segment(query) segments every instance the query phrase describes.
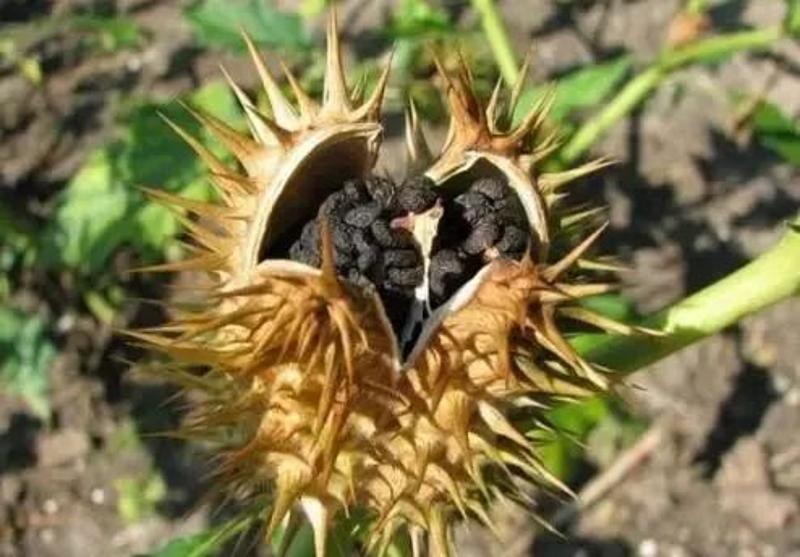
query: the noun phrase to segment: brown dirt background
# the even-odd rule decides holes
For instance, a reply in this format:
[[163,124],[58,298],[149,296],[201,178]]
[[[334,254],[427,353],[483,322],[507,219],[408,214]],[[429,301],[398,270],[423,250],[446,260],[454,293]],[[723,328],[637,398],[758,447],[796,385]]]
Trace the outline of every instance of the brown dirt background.
[[[503,534],[499,541],[475,528],[459,533],[459,555],[616,556],[800,556],[800,301],[793,299],[637,374],[626,397],[634,412],[661,430],[663,439],[649,459],[627,477],[622,485],[564,529],[565,539],[537,533],[524,512],[498,508]],[[53,292],[69,292],[69,276],[29,276],[18,295],[24,308],[47,307],[59,333],[60,354],[51,375],[55,422],[45,425],[30,415],[22,403],[0,394],[0,557],[112,557],[151,551],[173,536],[196,531],[207,518],[194,508],[203,486],[199,451],[170,440],[147,437],[142,444],[125,444],[132,423],[141,431],[167,430],[178,418],[175,408],[163,404],[173,392],[159,383],[128,376],[119,358],[131,356],[109,330],[75,309],[76,300],[52,300]],[[621,163],[590,182],[591,196],[609,205],[612,225],[604,246],[634,264],[625,289],[643,312],[658,309],[728,273],[775,242],[782,220],[796,213],[800,196],[800,174],[754,144],[733,141],[730,91],[757,92],[774,71],[778,75],[768,97],[796,117],[800,114],[800,46],[785,43],[774,55],[740,55],[717,67],[686,70],[672,77],[643,108],[616,127],[595,151],[617,157]],[[144,50],[84,59],[67,33],[41,45],[47,86],[37,90],[17,74],[0,74],[0,196],[10,205],[39,199],[46,213],[48,200],[78,168],[88,151],[111,137],[121,96],[134,94],[168,98],[217,76],[221,58],[247,85],[253,80],[245,60],[196,50],[177,1],[116,0],[118,10],[129,13],[153,35]],[[506,1],[500,3],[519,53],[534,45],[533,75],[539,79],[558,75],[578,65],[606,59],[624,49],[643,62],[657,53],[678,3],[672,0],[610,0],[598,2]],[[156,513],[133,526],[122,523],[114,512],[119,477],[145,473],[153,467],[164,477],[169,492]],[[711,12],[715,29],[777,24],[782,16],[781,2],[766,0],[729,0]],[[347,39],[357,46],[364,31],[382,20],[391,2],[351,0],[341,6]],[[93,3],[87,0],[0,2],[2,18],[24,11],[57,13]],[[474,18],[465,2],[447,1],[447,7],[465,23]],[[125,266],[123,253],[114,264]]]

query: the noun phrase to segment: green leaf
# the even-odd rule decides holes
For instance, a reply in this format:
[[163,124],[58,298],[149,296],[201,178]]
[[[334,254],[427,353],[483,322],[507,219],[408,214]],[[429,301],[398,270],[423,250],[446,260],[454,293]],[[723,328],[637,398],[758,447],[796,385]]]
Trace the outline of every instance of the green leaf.
[[[613,60],[600,64],[583,67],[573,71],[558,79],[555,100],[550,116],[554,121],[562,121],[576,111],[592,107],[598,104],[611,95],[629,72],[631,65],[631,60],[626,54]],[[527,89],[522,93],[514,114],[514,121],[519,122],[542,96],[546,90],[546,86],[538,86]]]
[[242,532],[250,523],[249,519],[236,519],[218,527],[190,536],[172,540],[160,550],[143,557],[206,557],[214,555],[226,543],[236,535]]
[[55,348],[46,334],[45,326],[40,318],[27,315],[12,309],[0,307],[0,388],[23,397],[37,415],[44,417],[49,413],[49,405],[46,394],[48,383],[49,369],[56,353]]
[[456,29],[446,11],[432,6],[426,0],[403,0],[395,12],[390,25],[387,31],[389,36],[394,39],[420,38],[445,35],[455,32]]
[[607,399],[602,397],[595,397],[579,403],[568,403],[556,407],[548,413],[548,418],[558,434],[546,436],[539,453],[545,466],[551,472],[562,480],[569,481],[577,470],[577,466],[583,457],[583,451],[580,444],[585,441],[594,427],[610,414],[611,409]]
[[144,34],[140,26],[135,20],[124,17],[106,17],[85,15],[71,17],[68,22],[77,30],[91,33],[97,37],[99,44],[102,49],[110,52],[140,46],[144,40]]
[[[120,139],[94,152],[62,192],[55,214],[41,237],[40,262],[47,267],[67,267],[86,274],[95,273],[103,269],[112,254],[124,244],[131,245],[145,262],[158,260],[180,229],[176,217],[172,211],[149,200],[137,188],[143,186],[160,188],[189,197],[205,199],[212,195],[204,170],[193,152],[158,116],[161,111],[221,154],[221,150],[210,142],[208,136],[188,114],[174,103],[160,104],[146,104],[136,107],[126,119],[127,124]],[[232,94],[226,86],[216,83],[207,86],[186,98],[189,103],[215,115],[235,126],[241,124],[241,117]]]
[[759,142],[765,147],[773,151],[793,165],[800,166],[800,123],[786,115],[778,106],[768,102],[762,102],[756,110],[752,120],[753,130]]
[[201,0],[186,10],[186,16],[194,28],[196,35],[201,43],[211,46],[240,50],[244,48],[241,31],[246,30],[255,42],[266,47],[288,50],[303,51],[311,48],[311,40],[300,15],[279,10],[269,0]]
[[166,487],[162,476],[154,471],[144,477],[123,477],[116,480],[114,484],[118,494],[117,503],[117,511],[122,521],[128,524],[134,524],[155,513],[158,505],[166,496]]

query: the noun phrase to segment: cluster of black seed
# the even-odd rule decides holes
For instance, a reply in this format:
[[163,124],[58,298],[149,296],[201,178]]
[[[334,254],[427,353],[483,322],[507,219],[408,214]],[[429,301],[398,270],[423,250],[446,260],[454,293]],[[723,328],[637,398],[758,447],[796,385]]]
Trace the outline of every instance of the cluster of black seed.
[[331,194],[321,205],[317,217],[304,226],[299,239],[289,249],[289,258],[314,266],[320,266],[320,221],[327,221],[333,242],[335,267],[339,275],[356,284],[371,284],[375,286],[384,302],[389,318],[396,327],[401,327],[414,296],[414,290],[423,280],[423,258],[410,230],[392,226],[393,219],[412,213],[420,213],[432,207],[437,199],[436,193],[426,179],[417,179],[398,186],[388,179],[373,177],[364,180],[349,180],[342,189]]
[[[356,284],[375,286],[384,303],[389,318],[397,331],[402,328],[414,296],[414,289],[423,282],[424,266],[421,252],[410,231],[391,224],[395,219],[412,213],[419,214],[433,207],[439,195],[427,178],[416,178],[399,185],[385,178],[371,177],[365,180],[348,180],[343,188],[329,195],[320,206],[317,216],[303,226],[300,236],[289,248],[289,258],[317,267],[321,264],[320,225],[323,219],[328,223],[334,249],[334,261],[338,275]],[[481,178],[472,183],[464,192],[449,200],[442,200],[444,208],[431,258],[429,280],[432,306],[437,306],[446,301],[490,259],[500,257],[519,259],[528,247],[527,219],[518,197],[501,179]]]
[[440,223],[436,248],[431,260],[430,275],[431,300],[434,305],[440,305],[492,258],[520,259],[528,247],[529,235],[526,214],[516,193],[499,178],[481,178],[472,183],[467,189],[445,205],[444,217]]

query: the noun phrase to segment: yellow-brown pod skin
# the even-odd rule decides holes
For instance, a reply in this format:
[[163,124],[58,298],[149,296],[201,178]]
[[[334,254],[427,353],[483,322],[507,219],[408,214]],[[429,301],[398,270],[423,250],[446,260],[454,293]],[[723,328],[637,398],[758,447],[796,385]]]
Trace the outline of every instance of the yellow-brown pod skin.
[[[293,526],[304,518],[314,527],[316,554],[324,555],[331,522],[354,509],[365,509],[374,520],[366,543],[379,553],[400,528],[411,532],[417,552],[445,556],[451,552],[450,527],[459,515],[490,523],[487,506],[495,497],[517,497],[523,483],[563,489],[540,462],[533,432],[549,401],[584,396],[609,389],[610,378],[574,353],[559,329],[561,317],[616,331],[634,331],[580,308],[579,298],[607,291],[609,286],[575,278],[574,270],[600,231],[593,233],[553,261],[550,239],[563,232],[565,221],[558,211],[559,187],[605,164],[602,160],[559,174],[540,173],[537,164],[558,146],[554,134],[542,134],[552,94],[544,98],[513,130],[500,129],[499,86],[486,108],[476,99],[466,67],[452,76],[443,69],[451,115],[451,132],[439,156],[431,156],[413,107],[409,108],[407,133],[410,170],[427,175],[445,198],[470,173],[489,172],[502,178],[519,198],[530,226],[530,252],[519,261],[494,258],[425,320],[422,331],[406,358],[376,290],[356,286],[336,275],[331,235],[322,223],[320,268],[269,256],[271,246],[294,224],[315,213],[332,184],[371,175],[383,134],[379,116],[390,64],[365,102],[345,84],[335,22],[330,18],[324,100],[319,105],[286,73],[296,101],[286,99],[249,39],[248,43],[273,111],[263,115],[240,88],[231,83],[247,117],[251,132],[247,135],[210,116],[195,114],[238,159],[238,168],[229,168],[181,130],[176,128],[203,158],[220,193],[218,203],[200,203],[153,191],[154,196],[187,212],[186,229],[193,240],[187,260],[156,267],[160,270],[205,272],[211,280],[199,306],[175,308],[173,321],[160,327],[129,333],[172,359],[163,369],[170,380],[203,393],[181,433],[217,445],[217,489],[221,496],[270,501],[264,511],[268,534],[284,521]],[[572,231],[581,229],[581,215],[571,220]],[[520,88],[511,93],[511,111]]]

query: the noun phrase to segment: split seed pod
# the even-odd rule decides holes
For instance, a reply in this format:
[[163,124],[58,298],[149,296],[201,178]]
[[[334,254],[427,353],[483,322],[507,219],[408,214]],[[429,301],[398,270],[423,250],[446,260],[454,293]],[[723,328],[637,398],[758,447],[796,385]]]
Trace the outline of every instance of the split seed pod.
[[[601,160],[556,175],[540,172],[540,162],[557,147],[556,135],[543,132],[552,94],[546,95],[516,127],[504,129],[499,85],[486,108],[476,97],[466,65],[453,75],[441,68],[451,118],[450,133],[438,157],[431,155],[412,105],[407,112],[408,171],[435,192],[436,203],[392,217],[389,233],[414,241],[403,257],[422,263],[410,272],[387,276],[415,277],[412,297],[391,301],[379,285],[342,276],[342,238],[319,208],[347,184],[371,181],[382,135],[381,109],[390,63],[366,101],[345,83],[334,17],[327,32],[327,65],[322,103],[311,99],[287,70],[285,74],[296,101],[288,101],[250,40],[246,39],[272,110],[264,115],[235,83],[230,83],[249,121],[248,135],[209,115],[192,112],[239,161],[236,169],[230,168],[181,129],[171,124],[202,157],[220,194],[219,203],[202,203],[155,192],[154,196],[187,212],[186,228],[193,241],[189,259],[159,266],[155,270],[205,272],[212,280],[201,307],[177,308],[172,323],[130,334],[172,357],[166,376],[204,394],[185,426],[182,434],[218,444],[217,488],[226,497],[268,501],[267,535],[282,523],[296,525],[305,519],[313,526],[317,555],[324,556],[331,522],[359,508],[372,517],[368,546],[379,553],[400,529],[410,532],[417,552],[439,556],[451,553],[450,525],[461,516],[491,524],[486,506],[496,498],[522,499],[528,486],[567,489],[547,472],[537,452],[537,434],[546,426],[545,411],[549,401],[581,397],[608,390],[612,382],[606,371],[583,360],[570,346],[560,328],[564,319],[621,332],[633,331],[578,306],[580,298],[607,291],[609,286],[586,281],[579,263],[601,230],[597,230],[557,256],[553,247],[558,237],[573,238],[594,211],[567,217],[559,209],[560,187],[606,164]],[[498,203],[522,208],[525,247],[514,257],[506,257],[491,229],[462,282],[434,303],[432,278],[456,201],[480,181],[506,193]],[[317,214],[318,265],[292,259],[280,247]],[[402,323],[393,318],[395,303],[405,304]],[[403,197],[403,186],[380,195]],[[510,113],[522,86],[511,93]]]

